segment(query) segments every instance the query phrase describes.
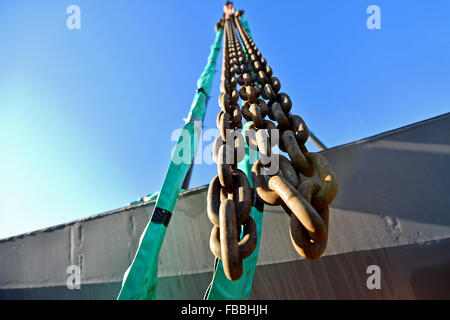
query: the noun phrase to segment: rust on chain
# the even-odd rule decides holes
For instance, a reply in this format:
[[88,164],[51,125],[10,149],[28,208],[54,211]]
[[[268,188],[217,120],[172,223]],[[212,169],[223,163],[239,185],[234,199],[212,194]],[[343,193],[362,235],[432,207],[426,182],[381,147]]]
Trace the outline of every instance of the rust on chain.
[[[323,156],[317,153],[309,152],[305,145],[309,137],[309,130],[305,122],[300,116],[292,114],[292,102],[288,94],[281,92],[281,81],[273,75],[273,71],[239,20],[241,12],[223,20],[224,36],[224,50],[219,102],[220,110],[216,121],[221,135],[214,141],[213,157],[218,167],[218,175],[211,181],[208,191],[208,217],[214,225],[211,233],[210,248],[214,255],[223,260],[225,273],[228,278],[234,280],[242,275],[242,261],[252,253],[256,246],[257,240],[256,225],[250,216],[251,204],[251,192],[249,183],[244,173],[237,169],[237,163],[242,160],[239,152],[246,140],[250,148],[259,151],[261,157],[252,167],[252,179],[256,195],[265,203],[272,205],[281,205],[291,220],[289,229],[292,245],[299,254],[309,259],[316,259],[322,255],[325,250],[328,238],[329,206],[338,194],[338,184],[336,174]],[[239,136],[243,118],[252,122],[244,137]],[[272,148],[277,144],[290,158],[272,153]],[[321,184],[305,179],[313,177],[317,174]],[[243,225],[244,231],[242,241],[238,236]],[[239,106],[239,98],[243,99],[242,110]],[[271,170],[274,165],[278,173]],[[266,120],[266,116],[275,122]]]
[[215,176],[210,183],[208,190],[207,199],[207,212],[209,220],[215,225],[219,225],[219,211],[221,200],[221,188],[219,178],[218,176]]
[[255,134],[256,142],[257,142],[258,150],[263,157],[262,158],[271,156],[271,144],[265,130],[257,130]]
[[219,127],[221,135],[223,140],[226,141],[226,139],[227,131],[230,130],[231,126],[230,127],[231,118],[230,114],[225,112],[225,113],[222,114],[220,121],[220,125]]
[[[293,247],[299,254],[309,259],[316,259],[320,257],[326,249],[327,239],[320,242],[315,241],[310,238],[306,230],[299,220],[295,216],[291,216],[290,229],[290,236]],[[297,189],[300,194],[310,203],[313,194],[320,190],[320,186],[312,180],[301,183]],[[329,221],[329,211],[328,206],[318,211],[318,212],[328,229]]]
[[283,132],[281,136],[281,143],[288,154],[294,167],[302,174],[307,177],[311,177],[314,176],[315,172],[314,168],[310,162],[308,161],[298,145],[295,137],[293,131],[289,130]]
[[231,127],[235,127],[240,125],[241,124],[242,114],[241,110],[237,104],[236,104],[229,106],[230,113],[227,113],[222,110],[223,111],[220,111],[217,117],[216,123],[218,128],[222,129],[221,126],[222,118],[226,113],[230,117],[228,120],[228,126]]
[[[294,248],[298,253],[306,258],[311,259],[316,259],[320,257],[324,252],[326,248],[327,242],[327,238],[320,242],[312,240],[309,235],[307,231],[300,221],[295,218],[291,218],[290,225],[290,232],[291,242]],[[328,206],[318,211],[320,215],[326,225],[328,226],[329,212]]]
[[227,199],[221,203],[219,212],[220,248],[224,272],[228,279],[232,280],[236,280],[240,278],[243,272],[243,268],[242,261],[239,256],[238,241],[237,227],[234,203],[232,200]]
[[[264,125],[263,117],[268,113],[268,108],[265,102],[258,98],[261,92],[261,88],[252,86],[255,80],[253,75],[248,72],[248,65],[246,56],[238,40],[233,19],[223,19],[224,35],[224,49],[221,78],[219,104],[220,110],[216,120],[220,135],[215,139],[213,147],[213,158],[217,165],[218,174],[211,182],[208,189],[207,206],[208,217],[214,226],[211,232],[210,243],[211,252],[217,257],[222,259],[225,273],[228,279],[233,280],[239,279],[243,272],[242,260],[249,256],[256,247],[257,239],[256,225],[250,214],[252,203],[252,191],[247,177],[243,171],[237,169],[237,165],[245,155],[245,139],[242,135],[242,116],[256,119],[258,124]],[[243,112],[239,106],[239,97],[245,98],[249,104]],[[239,240],[241,227],[244,226],[244,234],[242,240]],[[241,86],[238,90],[237,83]]]
[[289,160],[285,156],[281,155],[279,155],[279,162],[280,172],[282,175],[287,181],[287,182],[295,188],[300,184],[301,180],[301,178],[297,173]]
[[289,113],[292,107],[292,102],[289,96],[285,93],[279,93],[277,97],[279,100],[280,105],[283,111],[287,114]]
[[277,193],[286,205],[302,224],[306,229],[313,240],[318,241],[323,241],[327,236],[327,228],[320,216],[311,204],[304,199],[297,191],[297,190],[288,183],[286,179],[278,175],[270,177],[268,186]]
[[235,200],[234,198],[236,209],[236,220],[238,225],[242,225],[249,217],[252,205],[251,190],[247,177],[243,171],[237,168],[233,176],[235,185],[237,189],[237,196]]
[[322,184],[321,189],[312,195],[311,203],[315,208],[320,209],[328,206],[334,200],[337,195],[339,187],[337,180],[336,174],[332,168],[321,154],[317,153],[306,153],[305,155],[308,160],[312,163],[317,172]]
[[[235,164],[241,162],[245,155],[245,139],[242,134],[242,130],[240,129],[238,130],[230,130],[226,133],[227,139],[227,143],[223,140],[221,135],[217,136],[214,142],[213,147],[212,153],[214,162],[218,164]],[[226,146],[225,148],[232,149],[223,159],[223,155],[221,152],[221,157],[219,157],[219,151],[222,146]],[[223,152],[228,152],[226,151],[220,151]]]
[[[291,218],[290,232],[292,243],[298,253],[310,259],[317,259],[325,250],[328,234],[328,219],[329,211],[328,207],[335,198],[338,191],[338,184],[335,172],[322,155],[308,152],[305,144],[309,137],[309,129],[301,117],[291,114],[292,102],[290,98],[286,93],[280,92],[281,86],[279,79],[273,76],[273,71],[256,46],[253,40],[242,25],[236,14],[234,20],[242,42],[249,56],[249,67],[256,76],[256,81],[262,89],[261,96],[268,101],[268,117],[277,123],[277,128],[281,130],[279,148],[289,155],[290,160],[283,156],[279,156],[279,171],[277,175],[270,176],[267,184],[262,168],[270,164],[258,162],[253,166],[252,175],[254,186],[257,194],[265,203],[281,205]],[[275,145],[270,145],[265,135],[259,132],[263,129],[269,129],[264,119],[261,120],[254,107],[251,113],[249,104],[243,112],[243,117],[247,120],[257,122],[253,127],[257,130],[257,134],[247,137],[247,141],[263,154],[270,155],[270,149]],[[320,185],[310,180],[302,181],[302,176],[312,177],[317,173],[322,185]],[[242,98],[248,99],[253,97],[240,93]],[[241,86],[243,81],[238,79]],[[244,85],[251,85],[247,81]]]
[[[242,239],[238,243],[239,258],[242,260],[250,256],[256,247],[257,243],[257,233],[256,224],[253,218],[249,217],[247,221],[244,222],[244,234]],[[215,226],[212,230],[209,243],[211,251],[217,258],[222,259],[221,249],[220,230],[220,226]],[[239,233],[239,227],[236,232]]]
[[280,127],[283,128],[289,128],[291,127],[291,123],[282,109],[280,103],[278,102],[273,102],[273,103],[268,106],[270,106],[269,111],[269,118],[277,122]]
[[227,144],[223,144],[219,149],[217,157],[218,163],[217,162],[219,180],[221,184],[225,189],[229,190],[233,190],[233,185],[232,168],[230,164],[229,159],[234,158],[234,150]]
[[248,180],[244,172],[239,169],[234,169],[232,173],[233,183],[236,187],[235,191],[233,193],[229,193],[221,186],[219,176],[216,176],[211,182],[208,189],[207,202],[207,213],[210,220],[213,224],[218,225],[219,223],[219,210],[221,202],[230,198],[234,201],[236,210],[236,220],[239,225],[243,224],[247,219],[250,213],[252,205],[251,190]]
[[309,130],[306,124],[303,119],[299,116],[290,114],[289,116],[288,114],[288,118],[292,123],[293,128],[298,145],[304,145],[308,139],[309,137]]
[[259,198],[266,203],[270,205],[281,205],[282,201],[279,194],[275,191],[268,188],[265,178],[261,171],[262,169],[262,165],[259,158],[255,163],[252,168],[252,174],[253,186]]
[[[257,128],[256,128],[254,123],[252,123],[248,126],[248,130],[245,132],[246,136],[246,140],[249,147],[255,150],[258,150],[258,142],[256,136],[256,132],[265,129]],[[274,134],[274,132],[278,131],[278,130],[272,121],[268,120],[264,120],[264,125],[263,127],[267,130],[268,136],[271,146],[271,148],[275,147],[278,143],[279,139],[273,138]],[[266,149],[266,146],[262,148]]]

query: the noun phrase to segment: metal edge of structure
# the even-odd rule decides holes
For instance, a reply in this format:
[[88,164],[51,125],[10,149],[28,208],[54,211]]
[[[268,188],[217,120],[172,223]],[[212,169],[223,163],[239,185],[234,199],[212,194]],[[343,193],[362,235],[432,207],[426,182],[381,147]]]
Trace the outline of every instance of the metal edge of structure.
[[[341,191],[331,209],[330,219],[330,239],[324,256],[317,261],[308,261],[298,256],[291,246],[288,231],[289,219],[279,208],[266,206],[259,256],[250,299],[379,299],[450,298],[450,200],[447,196],[450,184],[450,112],[440,116],[371,137],[322,151],[336,170],[341,184]],[[114,299],[120,289],[121,278],[136,249],[140,234],[150,217],[155,201],[150,201],[33,232],[0,240],[0,299]],[[160,274],[156,299],[201,299],[212,276],[214,258],[209,250],[208,243],[211,224],[206,215],[206,185],[180,193],[166,240],[162,248],[159,264]],[[82,272],[81,290],[69,290],[66,286],[66,267],[72,264],[80,265]],[[371,265],[378,265],[381,270],[381,290],[367,289],[367,268]]]

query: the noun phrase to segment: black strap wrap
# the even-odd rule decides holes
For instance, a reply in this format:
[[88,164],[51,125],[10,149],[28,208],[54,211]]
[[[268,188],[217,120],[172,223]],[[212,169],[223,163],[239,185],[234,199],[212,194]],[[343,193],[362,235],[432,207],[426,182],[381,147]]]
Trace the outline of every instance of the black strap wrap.
[[206,98],[206,103],[208,103],[210,97],[209,97],[204,89],[205,88],[200,87],[202,88],[197,89],[196,92],[199,93],[200,93],[200,92],[204,94]]
[[202,88],[199,88],[195,91],[200,92],[201,92],[205,94],[206,97],[208,97],[208,96],[205,90],[203,89],[205,88],[200,87]]
[[155,206],[151,219],[151,221],[157,224],[163,224],[167,227],[171,218],[172,214],[172,213],[164,209],[163,209],[156,207]]

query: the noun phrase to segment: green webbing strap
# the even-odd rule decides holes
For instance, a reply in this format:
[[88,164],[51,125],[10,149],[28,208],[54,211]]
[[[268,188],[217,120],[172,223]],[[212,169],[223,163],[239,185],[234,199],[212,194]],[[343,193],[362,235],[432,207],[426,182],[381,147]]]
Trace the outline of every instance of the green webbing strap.
[[[243,16],[240,16],[239,19],[241,22],[243,26],[246,30],[250,37],[253,38],[249,27],[248,22]],[[243,48],[245,52],[245,47],[243,47]]]
[[[198,88],[182,133],[179,138],[161,189],[158,196],[151,220],[146,227],[141,236],[138,249],[131,265],[124,274],[122,286],[118,299],[122,300],[133,299],[154,299],[156,294],[157,279],[159,255],[169,221],[184,179],[193,161],[200,134],[203,119],[206,109],[207,96],[210,92],[216,68],[216,62],[220,51],[223,29],[219,29],[216,33],[216,37],[210,53],[206,67],[197,83]],[[180,158],[187,160],[180,162]]]

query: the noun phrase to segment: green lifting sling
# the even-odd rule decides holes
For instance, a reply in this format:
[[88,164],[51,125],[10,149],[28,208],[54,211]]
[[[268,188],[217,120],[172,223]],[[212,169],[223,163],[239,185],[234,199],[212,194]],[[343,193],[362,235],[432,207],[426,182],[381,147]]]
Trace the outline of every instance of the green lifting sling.
[[[179,138],[170,164],[156,202],[152,217],[141,236],[138,248],[132,263],[123,276],[122,288],[118,296],[118,300],[141,300],[155,299],[157,282],[159,254],[165,235],[168,223],[184,180],[192,164],[200,135],[202,124],[206,109],[207,98],[211,89],[216,67],[216,62],[220,52],[223,29],[218,29],[212,46],[207,65],[197,83],[197,92],[192,103],[187,121]],[[186,147],[186,132],[190,141],[190,161],[174,161],[174,157],[179,156]]]

